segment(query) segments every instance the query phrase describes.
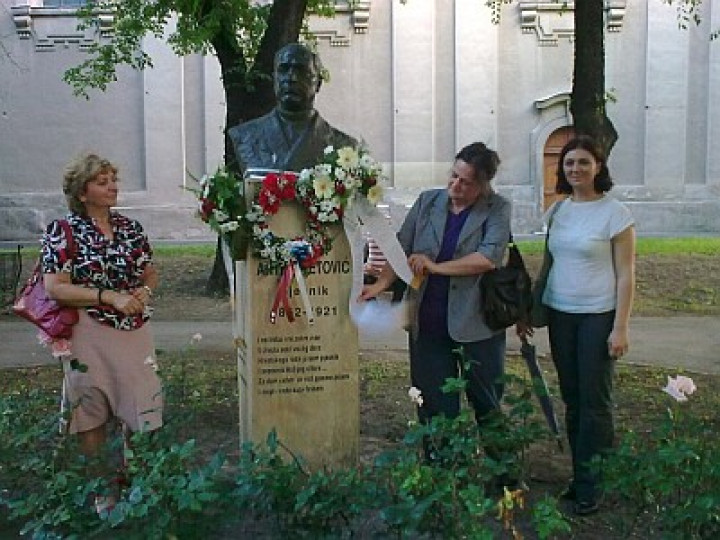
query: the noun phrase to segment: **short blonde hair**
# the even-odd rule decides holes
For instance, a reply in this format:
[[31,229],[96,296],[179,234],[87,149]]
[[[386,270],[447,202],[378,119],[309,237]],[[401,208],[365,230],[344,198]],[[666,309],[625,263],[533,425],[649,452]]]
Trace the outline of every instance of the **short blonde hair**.
[[109,161],[95,154],[85,154],[75,159],[66,166],[63,181],[63,192],[66,198],[68,207],[71,211],[82,215],[86,215],[86,209],[85,204],[79,199],[86,191],[86,185],[99,174],[104,172],[111,171],[117,176],[118,168]]

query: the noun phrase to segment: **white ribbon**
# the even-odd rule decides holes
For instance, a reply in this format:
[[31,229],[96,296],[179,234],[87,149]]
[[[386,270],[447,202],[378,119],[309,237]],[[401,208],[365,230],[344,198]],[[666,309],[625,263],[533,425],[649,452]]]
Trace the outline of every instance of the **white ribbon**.
[[350,316],[356,321],[362,319],[364,311],[362,305],[357,302],[363,286],[363,253],[366,239],[363,235],[363,229],[371,236],[385,256],[388,263],[402,280],[409,284],[413,281],[413,273],[409,266],[405,253],[387,219],[382,213],[365,198],[356,196],[346,208],[343,223],[350,246],[353,265],[353,280],[349,303]]
[[294,276],[297,282],[303,306],[304,309],[307,315],[308,324],[313,325],[315,321],[314,319],[314,315],[307,290],[305,281],[299,262],[295,261],[293,262],[295,273],[294,271]]
[[234,302],[235,296],[235,284],[233,263],[230,245],[226,239],[225,235],[221,235],[221,253],[227,276],[231,301]]
[[371,205],[366,198],[356,197],[348,207],[345,214],[344,223],[349,239],[351,234],[357,235],[360,228],[364,229],[377,244],[397,276],[410,285],[413,279],[413,273],[408,264],[406,255],[387,219],[375,206]]

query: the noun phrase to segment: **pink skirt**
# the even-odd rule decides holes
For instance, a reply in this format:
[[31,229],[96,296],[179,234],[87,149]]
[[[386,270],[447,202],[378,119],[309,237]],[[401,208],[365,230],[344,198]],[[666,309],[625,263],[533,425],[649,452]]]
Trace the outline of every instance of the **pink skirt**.
[[71,355],[88,368],[85,372],[77,369],[67,369],[65,378],[67,395],[71,402],[72,412],[69,429],[70,433],[84,432],[101,426],[114,417],[121,421],[132,431],[152,431],[162,426],[163,399],[161,382],[156,373],[157,365],[155,355],[153,334],[148,322],[136,330],[119,330],[96,321],[87,315],[84,309],[79,309],[80,317],[78,324],[73,328]]

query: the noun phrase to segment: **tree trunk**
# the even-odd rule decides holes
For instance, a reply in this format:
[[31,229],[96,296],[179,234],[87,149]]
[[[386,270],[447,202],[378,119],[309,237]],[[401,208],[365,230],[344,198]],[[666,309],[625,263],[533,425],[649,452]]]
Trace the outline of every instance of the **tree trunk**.
[[[272,79],[275,53],[284,45],[298,40],[307,6],[307,0],[275,0],[269,16],[267,28],[261,41],[252,71],[248,76],[241,50],[238,46],[234,35],[228,31],[219,33],[211,40],[220,64],[226,103],[226,119],[224,159],[226,164],[230,169],[239,174],[231,141],[227,134],[229,128],[269,112],[275,104],[275,99]],[[206,293],[212,295],[226,295],[229,291],[229,285],[218,239],[213,266],[206,287]]]
[[616,130],[606,113],[605,96],[604,10],[604,0],[584,0],[575,3],[574,11],[575,23],[575,50],[573,84],[571,102],[575,133],[589,135],[596,139],[608,156],[618,137]]

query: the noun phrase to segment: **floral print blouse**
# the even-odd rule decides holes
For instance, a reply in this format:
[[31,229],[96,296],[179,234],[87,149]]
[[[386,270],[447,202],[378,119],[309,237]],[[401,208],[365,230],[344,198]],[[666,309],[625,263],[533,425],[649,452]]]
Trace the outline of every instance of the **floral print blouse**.
[[[105,237],[92,218],[73,213],[68,214],[66,218],[73,233],[75,253],[72,261],[63,229],[58,220],[51,222],[42,238],[41,264],[43,273],[53,273],[66,272],[71,273],[72,284],[122,292],[128,292],[142,286],[141,277],[145,269],[152,261],[152,250],[141,224],[116,212],[111,212],[111,222],[113,227],[114,239],[110,240]],[[147,306],[143,314],[126,316],[109,305],[98,305],[85,308],[89,316],[101,323],[123,330],[132,330],[141,327],[150,317],[152,309]]]

